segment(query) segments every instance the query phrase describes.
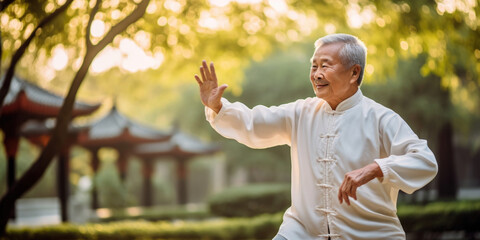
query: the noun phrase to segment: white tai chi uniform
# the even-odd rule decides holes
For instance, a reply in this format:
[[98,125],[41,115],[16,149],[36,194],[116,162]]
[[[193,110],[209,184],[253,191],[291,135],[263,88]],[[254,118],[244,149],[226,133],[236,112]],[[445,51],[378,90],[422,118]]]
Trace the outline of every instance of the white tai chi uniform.
[[[233,139],[252,148],[264,148],[286,144],[291,147],[291,195],[292,205],[285,213],[278,234],[290,240],[330,239],[405,239],[405,233],[396,214],[396,203],[399,189],[409,194],[422,187],[432,180],[437,172],[436,160],[426,141],[419,139],[407,124],[398,114],[366,97],[358,90],[354,95],[340,103],[334,111],[327,102],[317,97],[309,98],[278,106],[267,107],[260,105],[250,109],[240,102],[232,103],[222,98],[223,106],[218,114],[206,107],[207,119],[215,130],[225,137]],[[374,161],[377,162],[383,173],[383,179],[374,179],[356,190],[357,200],[350,199],[350,206],[345,203],[340,205],[337,194],[346,173],[366,166]]]

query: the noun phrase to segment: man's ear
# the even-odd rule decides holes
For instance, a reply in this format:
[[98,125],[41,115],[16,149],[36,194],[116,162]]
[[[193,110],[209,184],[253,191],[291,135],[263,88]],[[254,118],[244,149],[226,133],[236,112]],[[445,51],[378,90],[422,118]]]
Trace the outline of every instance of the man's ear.
[[357,82],[358,78],[360,77],[361,67],[360,65],[356,64],[352,67],[352,74],[350,82],[352,83],[352,84]]

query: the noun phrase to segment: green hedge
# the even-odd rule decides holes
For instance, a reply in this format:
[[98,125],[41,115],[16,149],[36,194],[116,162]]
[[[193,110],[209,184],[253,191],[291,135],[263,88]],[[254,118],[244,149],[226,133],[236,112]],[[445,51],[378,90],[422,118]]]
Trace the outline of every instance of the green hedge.
[[[164,222],[151,222],[139,220],[98,224],[75,225],[68,224],[33,228],[7,228],[7,239],[37,240],[52,239],[69,239],[73,240],[88,239],[132,239],[195,240],[210,240],[223,239],[227,240],[246,239],[271,239],[277,232],[282,220],[282,213],[266,214],[251,218],[234,218],[212,219],[194,222],[182,221]],[[458,231],[471,232],[480,232],[480,200],[474,201],[436,202],[421,206],[417,205],[399,206],[398,214],[406,233],[431,232]]]
[[227,217],[252,217],[260,214],[281,212],[286,210],[291,205],[290,184],[255,184],[246,186],[228,189],[210,198],[208,202],[211,213],[215,215]]
[[458,231],[475,232],[480,232],[480,200],[471,200],[467,201],[434,202],[424,205],[400,205],[398,208],[398,215],[401,221],[403,227],[406,232],[426,232]]
[[115,209],[111,210],[111,216],[105,217],[100,217],[97,222],[110,222],[114,221],[137,220],[144,220],[153,222],[156,221],[171,221],[180,219],[187,220],[200,220],[210,218],[212,217],[211,213],[204,207],[196,208],[192,210],[186,207],[176,206],[170,207],[144,207],[138,208],[140,213],[133,215],[126,209]]
[[282,220],[282,213],[277,214],[263,215],[252,218],[242,218],[220,219],[197,222],[176,221],[172,223],[168,222],[126,221],[120,222],[97,224],[89,224],[76,226],[67,224],[35,228],[10,228],[7,232],[7,239],[16,240],[30,240],[63,239],[78,240],[83,239],[128,240],[135,239],[190,240],[198,239],[205,240],[218,240],[223,239],[227,240],[262,239],[271,239],[277,232]]

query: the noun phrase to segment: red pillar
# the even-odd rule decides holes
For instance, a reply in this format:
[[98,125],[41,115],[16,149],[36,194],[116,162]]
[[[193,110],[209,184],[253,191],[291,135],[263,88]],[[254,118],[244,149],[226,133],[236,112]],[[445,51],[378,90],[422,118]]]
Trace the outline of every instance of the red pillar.
[[91,208],[94,210],[99,208],[98,196],[96,180],[96,177],[100,162],[98,156],[98,148],[94,148],[96,149],[91,149],[91,164],[93,172],[92,184],[91,201]]
[[119,150],[118,153],[119,153],[117,161],[117,167],[119,172],[120,178],[122,183],[125,183],[126,175],[127,175],[128,157],[128,153],[125,151]]
[[142,161],[143,165],[143,194],[143,206],[152,206],[153,198],[153,194],[152,182],[152,178],[154,171],[153,164],[152,160],[148,159],[145,159]]
[[180,205],[183,205],[187,203],[187,169],[186,167],[187,159],[182,158],[178,158],[177,161],[177,200]]

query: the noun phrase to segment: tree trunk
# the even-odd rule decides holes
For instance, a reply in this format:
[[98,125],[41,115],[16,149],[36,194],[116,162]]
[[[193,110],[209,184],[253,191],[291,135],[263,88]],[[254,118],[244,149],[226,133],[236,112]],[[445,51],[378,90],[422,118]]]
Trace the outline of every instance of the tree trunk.
[[69,150],[67,146],[67,149],[64,149],[58,158],[57,175],[57,193],[59,197],[60,201],[61,213],[61,219],[62,223],[68,222],[68,201],[70,193],[69,170],[70,170],[69,163]]
[[438,145],[438,169],[439,167],[438,176],[438,197],[442,199],[453,199],[456,197],[457,189],[457,183],[455,169],[454,159],[453,136],[453,128],[451,122],[446,122],[441,128],[438,137],[439,144]]
[[101,4],[101,1],[97,1],[90,15],[86,31],[86,38],[87,50],[82,64],[79,70],[73,80],[68,93],[63,103],[56,121],[56,125],[51,138],[47,145],[43,150],[38,158],[26,172],[2,198],[0,201],[0,236],[5,236],[8,217],[16,200],[22,196],[26,192],[42,177],[45,171],[50,164],[52,160],[59,152],[66,140],[68,126],[71,120],[71,114],[77,93],[83,81],[94,58],[105,46],[113,41],[114,37],[126,29],[130,25],[135,22],[143,16],[150,0],[143,0],[137,6],[128,16],[111,28],[104,38],[95,45],[91,43],[89,35],[91,24]]
[[[7,158],[7,189],[11,189],[15,183],[16,179],[16,174],[17,170],[16,163],[16,157],[18,150],[20,138],[13,133],[16,131],[8,131],[14,129],[13,127],[8,130],[3,129],[4,133],[4,145]],[[14,204],[11,208],[11,212],[10,217],[12,219],[16,219],[15,206]]]

